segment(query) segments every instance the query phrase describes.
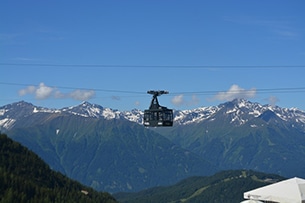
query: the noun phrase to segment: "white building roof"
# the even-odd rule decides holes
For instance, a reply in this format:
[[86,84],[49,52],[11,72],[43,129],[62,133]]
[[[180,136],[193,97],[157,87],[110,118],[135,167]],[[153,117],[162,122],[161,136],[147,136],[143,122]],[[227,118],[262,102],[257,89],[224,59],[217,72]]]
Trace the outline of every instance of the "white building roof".
[[266,186],[246,192],[244,194],[244,198],[247,199],[270,201],[282,203],[305,203],[305,180],[297,177],[282,181]]

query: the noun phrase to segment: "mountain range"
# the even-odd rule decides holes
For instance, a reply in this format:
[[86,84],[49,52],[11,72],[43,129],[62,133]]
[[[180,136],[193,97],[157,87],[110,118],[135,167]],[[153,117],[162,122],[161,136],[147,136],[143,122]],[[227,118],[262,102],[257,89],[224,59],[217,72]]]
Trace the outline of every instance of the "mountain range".
[[125,114],[85,102],[75,107],[66,108],[59,110],[52,110],[35,106],[25,102],[19,102],[5,106],[0,110],[2,131],[5,131],[9,137],[21,143],[37,154],[50,165],[52,169],[59,171],[71,178],[96,189],[110,192],[127,191],[136,191],[155,186],[172,184],[186,177],[197,175],[210,175],[217,169],[197,155],[174,144],[163,136],[140,125],[125,118]]
[[178,113],[182,114],[181,118],[190,117],[193,122],[186,123],[182,122],[174,128],[159,132],[178,145],[195,153],[204,159],[214,164],[220,169],[250,169],[287,176],[304,176],[305,168],[305,112],[294,108],[290,109],[256,103],[241,99],[235,99],[235,100],[221,104],[216,107],[209,107],[194,111],[190,114]]
[[96,189],[110,192],[137,191],[156,186],[172,184],[184,178],[196,175],[209,175],[221,170],[234,169],[250,169],[287,176],[302,176],[305,172],[305,112],[295,108],[282,108],[277,106],[263,105],[242,99],[236,99],[216,106],[204,107],[191,110],[174,111],[174,126],[170,128],[147,128],[142,125],[143,117],[143,111],[135,109],[131,111],[119,111],[86,102],[76,106],[59,109],[50,109],[36,106],[23,101],[10,104],[0,107],[0,130],[13,139],[18,141],[32,150],[45,160],[52,168],[61,172],[68,176]]

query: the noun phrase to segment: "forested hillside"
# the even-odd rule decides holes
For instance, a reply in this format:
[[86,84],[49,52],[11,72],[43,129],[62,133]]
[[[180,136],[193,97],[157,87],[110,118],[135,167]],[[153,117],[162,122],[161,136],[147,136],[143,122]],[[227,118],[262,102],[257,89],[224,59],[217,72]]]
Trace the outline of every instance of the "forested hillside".
[[218,203],[218,202],[233,203],[241,202],[243,199],[243,193],[250,190],[270,184],[283,179],[284,178],[277,175],[268,174],[246,170],[234,170],[230,171],[226,171],[220,172],[212,176],[202,177],[192,177],[184,180],[174,185],[166,187],[156,187],[136,193],[119,193],[114,195],[120,203],[137,203],[148,202],[152,203],[167,202],[173,202],[177,203],[181,202],[192,203],[200,203],[205,202],[209,203],[213,202]]
[[47,164],[46,164],[35,154],[18,143],[13,141],[3,134],[0,134],[0,202],[77,202],[105,202],[109,203],[116,202],[114,198],[107,193],[97,192],[90,188],[86,187],[75,181],[69,179],[60,173],[52,171]]

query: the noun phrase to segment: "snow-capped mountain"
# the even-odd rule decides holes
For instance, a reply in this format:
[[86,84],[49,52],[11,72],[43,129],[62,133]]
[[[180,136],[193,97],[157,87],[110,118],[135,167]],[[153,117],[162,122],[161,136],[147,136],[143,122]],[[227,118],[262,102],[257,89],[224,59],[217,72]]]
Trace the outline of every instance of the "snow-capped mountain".
[[104,108],[101,106],[96,104],[92,104],[88,102],[84,102],[77,106],[67,107],[60,110],[63,112],[70,113],[76,115],[84,117],[102,118],[109,119],[117,119],[121,117],[121,113],[117,110],[113,110],[109,108]]
[[[42,114],[46,117],[50,116],[53,114],[59,114],[74,115],[84,117],[100,119],[105,119],[109,120],[114,119],[125,119],[129,120],[133,122],[142,123],[143,116],[143,112],[135,109],[131,111],[123,111],[123,112],[109,108],[105,108],[101,106],[96,104],[92,104],[88,102],[84,102],[79,105],[75,106],[67,107],[60,109],[51,109],[40,107],[34,106],[33,104],[22,101],[21,102],[17,102],[0,107],[0,129],[4,130],[8,130],[15,126],[16,123],[27,118],[30,116],[37,118],[38,117],[42,118]],[[40,123],[44,120],[39,120]]]
[[120,119],[124,118],[133,122],[136,122],[142,124],[143,118],[143,112],[139,110],[135,109],[134,109],[130,111],[122,111],[116,110],[109,108],[105,108],[101,106],[96,104],[92,104],[88,102],[84,102],[77,106],[67,107],[60,110],[63,112],[65,112],[85,117],[102,118],[109,120],[112,119]]
[[14,125],[18,120],[22,120],[33,114],[40,113],[58,113],[61,111],[57,110],[53,110],[45,108],[39,107],[37,107],[29,103],[22,101],[6,105],[2,107],[0,107],[0,130],[2,129],[6,130],[9,129],[14,126]]
[[[256,170],[288,176],[299,176],[305,174],[305,167],[295,167],[305,165],[305,112],[294,108],[282,108],[277,106],[265,105],[241,99],[237,99],[217,105],[189,110],[174,110],[174,126],[170,128],[151,128],[147,129],[142,126],[143,118],[143,111],[139,110],[123,111],[116,110],[85,102],[75,106],[58,109],[50,109],[36,106],[26,102],[19,102],[0,107],[0,131],[6,133],[17,141],[27,146],[46,160],[52,167],[67,173],[70,177],[84,182],[92,187],[114,191],[129,191],[137,188],[151,186],[155,180],[163,180],[171,174],[194,175],[197,170],[207,169],[204,173],[215,172],[213,168],[225,170],[239,168]],[[156,177],[156,168],[166,172],[174,159],[175,164],[171,165],[171,171],[180,170],[161,177]],[[89,176],[87,173],[87,167],[93,167]],[[188,162],[190,153],[196,155]],[[167,181],[178,180],[177,177],[172,177]],[[129,179],[131,173],[135,178]],[[123,174],[119,179],[118,174]],[[93,179],[91,174],[95,174]],[[130,171],[126,171],[129,167]]]
[[[295,108],[283,108],[276,106],[266,105],[262,105],[258,103],[253,103],[243,99],[237,99],[215,106],[203,107],[190,110],[174,110],[174,125],[186,125],[198,123],[208,120],[212,121],[213,120],[220,116],[224,116],[230,119],[230,123],[237,125],[242,125],[247,123],[255,118],[261,117],[266,119],[268,113],[269,117],[272,112],[276,118],[300,127],[304,128],[305,124],[305,112]],[[142,125],[143,120],[143,111],[136,109],[129,111],[121,111],[103,107],[96,104],[92,104],[88,102],[84,102],[76,106],[67,107],[60,109],[50,109],[36,106],[35,105],[22,101],[0,107],[0,129],[5,130],[12,128],[18,120],[23,119],[35,114],[67,114],[100,119],[100,118],[109,120],[114,119],[125,119]]]
[[185,125],[195,123],[199,123],[206,120],[213,120],[220,117],[225,117],[230,120],[230,123],[236,125],[242,125],[247,123],[251,121],[256,118],[263,117],[261,118],[267,119],[267,114],[273,113],[276,118],[281,120],[287,122],[293,123],[301,127],[305,127],[305,112],[300,110],[296,108],[282,108],[277,106],[267,105],[262,105],[258,103],[253,103],[249,101],[242,99],[235,99],[235,100],[218,105],[219,106],[204,107],[191,110],[175,111],[175,123],[178,124]]

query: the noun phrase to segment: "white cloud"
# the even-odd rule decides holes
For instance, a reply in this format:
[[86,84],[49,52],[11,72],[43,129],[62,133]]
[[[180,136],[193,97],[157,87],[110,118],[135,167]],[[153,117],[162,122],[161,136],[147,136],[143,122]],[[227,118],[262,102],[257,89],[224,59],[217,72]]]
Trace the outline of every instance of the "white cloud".
[[74,90],[73,92],[67,93],[63,93],[56,88],[54,87],[47,86],[43,83],[41,83],[37,86],[29,86],[23,89],[19,90],[19,92],[18,92],[20,96],[30,95],[34,95],[36,99],[43,100],[43,99],[47,99],[51,97],[56,99],[69,98],[82,101],[92,99],[95,95],[95,91],[91,90]]
[[29,86],[24,89],[19,90],[19,92],[18,92],[20,96],[23,96],[27,94],[33,94],[35,92],[36,88],[35,86]]
[[50,97],[54,89],[54,88],[46,86],[44,83],[40,83],[38,88],[36,88],[35,93],[36,100],[37,99],[46,99]]
[[231,86],[229,90],[225,92],[221,92],[217,93],[214,97],[214,100],[227,101],[234,100],[232,99],[240,98],[247,99],[252,98],[256,96],[256,90],[257,89],[253,88],[249,90],[246,90],[242,88],[235,84]]
[[181,104],[186,103],[184,101],[184,97],[181,93],[180,95],[178,95],[172,98],[171,102],[175,105],[178,106],[183,105]]
[[275,104],[280,100],[275,96],[270,96],[268,99],[269,104],[273,106],[277,105]]
[[19,94],[20,96],[24,96],[28,94],[34,94],[36,99],[45,99],[51,96],[52,92],[53,92],[54,88],[46,86],[44,83],[40,83],[38,87],[33,86],[29,86],[23,89],[19,90]]
[[198,104],[200,100],[199,99],[196,95],[192,95],[191,102],[190,100],[189,105],[197,105]]
[[91,90],[77,90],[73,91],[73,92],[69,94],[72,99],[84,101],[84,100],[88,100],[94,97],[95,95],[95,91]]
[[63,93],[58,90],[56,90],[56,92],[55,90],[53,94],[56,99],[66,98],[67,96]]
[[172,98],[171,102],[173,102],[171,103],[177,106],[185,105],[190,106],[195,105],[199,103],[199,99],[196,95],[192,95],[191,99],[189,100],[187,100],[185,99],[183,94],[179,94],[181,95],[178,95]]

